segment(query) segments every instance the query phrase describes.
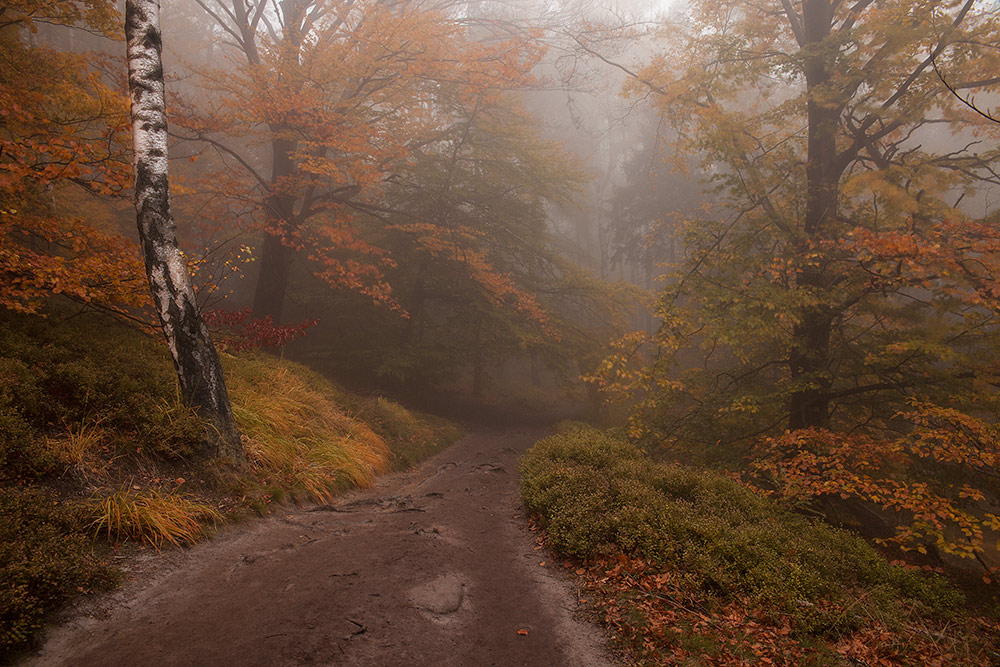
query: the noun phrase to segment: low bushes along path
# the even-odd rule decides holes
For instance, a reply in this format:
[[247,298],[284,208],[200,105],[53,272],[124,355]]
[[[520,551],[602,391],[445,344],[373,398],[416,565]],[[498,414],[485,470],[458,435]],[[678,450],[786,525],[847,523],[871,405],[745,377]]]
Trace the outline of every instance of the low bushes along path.
[[524,430],[476,428],[448,449],[408,472],[381,477],[375,488],[344,495],[333,506],[276,509],[284,514],[234,530],[176,556],[177,563],[151,580],[114,595],[97,616],[82,616],[53,631],[42,651],[28,665],[261,665],[323,665],[586,666],[612,664],[601,630],[581,619],[573,587],[560,568],[548,565],[546,553],[537,550],[518,498],[517,457],[544,433],[533,427]]

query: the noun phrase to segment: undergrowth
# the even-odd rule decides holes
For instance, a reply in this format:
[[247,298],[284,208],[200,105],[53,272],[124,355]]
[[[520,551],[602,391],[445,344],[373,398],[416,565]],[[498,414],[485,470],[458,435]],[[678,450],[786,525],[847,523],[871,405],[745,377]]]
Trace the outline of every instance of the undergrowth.
[[60,501],[57,495],[43,488],[0,488],[0,616],[0,653],[25,644],[43,628],[47,613],[81,593],[109,588],[117,582],[118,573],[95,553],[87,528],[88,521],[85,510],[79,505]]
[[165,346],[157,339],[107,317],[54,307],[45,318],[0,312],[0,568],[0,653],[28,646],[43,626],[45,616],[82,592],[105,588],[116,580],[113,569],[99,554],[116,549],[160,548],[196,543],[220,524],[246,516],[270,514],[273,503],[284,500],[330,502],[335,494],[350,487],[371,485],[377,473],[414,463],[448,443],[458,434],[447,423],[410,412],[389,400],[349,395],[306,367],[262,353],[222,354],[229,392],[250,463],[238,469],[194,456],[207,429],[194,412],[180,404],[175,373]]
[[226,360],[228,384],[233,398],[233,409],[244,438],[244,448],[253,466],[259,469],[271,482],[294,497],[329,502],[335,492],[354,486],[369,487],[376,475],[388,469],[390,446],[370,426],[345,410],[348,401],[329,381],[301,365],[288,363],[276,364],[272,358],[261,354],[251,354]]
[[[942,658],[966,649],[966,656],[985,661],[987,640],[974,641],[977,631],[962,632],[971,621],[963,611],[963,596],[942,578],[892,565],[861,538],[786,510],[728,477],[679,465],[654,463],[624,438],[591,429],[574,427],[536,444],[522,461],[522,497],[538,520],[551,547],[562,556],[584,561],[579,571],[611,623],[640,658],[652,664],[772,664],[842,664],[853,649],[858,660],[873,657],[849,642],[867,637],[861,648],[888,649],[881,634],[906,636],[903,642],[892,642],[895,664],[919,664],[937,652],[942,664],[964,664]],[[948,628],[950,633],[933,643],[913,628]],[[753,648],[765,646],[770,636],[774,650],[787,653],[786,659]]]
[[370,426],[372,430],[388,442],[393,443],[389,450],[389,466],[395,470],[405,469],[430,456],[440,449],[444,443],[450,442],[457,438],[459,431],[457,427],[443,419],[412,411],[389,399],[378,397],[363,400],[356,405],[357,414],[360,419]]

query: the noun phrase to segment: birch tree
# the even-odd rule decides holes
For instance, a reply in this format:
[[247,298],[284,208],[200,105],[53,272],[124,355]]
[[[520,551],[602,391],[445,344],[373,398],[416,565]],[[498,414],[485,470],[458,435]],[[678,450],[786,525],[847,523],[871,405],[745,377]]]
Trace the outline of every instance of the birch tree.
[[198,410],[200,416],[212,425],[215,449],[212,453],[235,460],[243,460],[244,456],[226,388],[220,363],[206,325],[199,312],[185,262],[179,250],[169,196],[167,134],[159,20],[159,2],[155,0],[127,0],[125,22],[134,152],[133,165],[138,229],[148,278],[156,310],[177,371],[184,403]]

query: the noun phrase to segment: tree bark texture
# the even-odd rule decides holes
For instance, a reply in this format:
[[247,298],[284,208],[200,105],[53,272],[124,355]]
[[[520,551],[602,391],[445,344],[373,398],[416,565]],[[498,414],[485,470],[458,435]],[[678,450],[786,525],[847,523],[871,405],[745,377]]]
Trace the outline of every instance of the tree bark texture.
[[228,396],[219,359],[206,326],[198,309],[185,262],[179,251],[169,195],[167,137],[158,0],[127,0],[125,21],[134,152],[135,198],[138,228],[146,269],[155,307],[178,374],[183,400],[212,425],[216,454],[235,460],[242,460],[244,455]]

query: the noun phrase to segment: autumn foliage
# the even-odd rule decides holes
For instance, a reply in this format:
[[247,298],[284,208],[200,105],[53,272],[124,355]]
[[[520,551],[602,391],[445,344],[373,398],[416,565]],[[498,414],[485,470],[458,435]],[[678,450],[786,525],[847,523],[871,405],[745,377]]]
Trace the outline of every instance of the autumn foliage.
[[[794,501],[821,499],[831,497],[861,501],[882,509],[895,521],[896,534],[890,540],[901,548],[925,554],[930,547],[939,553],[971,559],[989,550],[988,539],[1000,531],[1000,518],[986,498],[996,494],[996,468],[1000,447],[996,428],[954,410],[919,404],[896,418],[910,426],[905,436],[893,439],[858,434],[848,435],[816,430],[799,430],[763,440],[751,468],[765,486]],[[991,584],[989,572],[983,579]]]
[[245,308],[238,311],[207,310],[202,313],[207,325],[213,330],[213,338],[216,344],[227,350],[240,351],[283,348],[287,343],[306,334],[307,329],[316,325],[319,320],[314,320],[291,325],[275,325],[271,316],[255,317],[251,309]]
[[[95,202],[94,196],[109,197],[126,188],[131,178],[124,140],[127,132],[127,99],[84,54],[66,53],[44,45],[29,45],[28,34],[38,31],[38,23],[70,25],[82,20],[93,30],[114,34],[115,12],[108,2],[7,3],[0,28],[0,253],[0,306],[34,313],[51,294],[64,294],[82,302],[94,301],[121,308],[142,304],[145,285],[134,246],[108,225],[109,208]],[[78,213],[87,208],[106,217],[100,224]]]
[[[285,30],[279,36],[268,33],[260,19],[265,3],[251,3],[242,12],[223,8],[226,2],[203,3],[223,30],[239,36],[238,45],[222,62],[196,66],[200,89],[211,95],[212,105],[188,105],[176,120],[196,146],[200,142],[226,159],[230,180],[235,173],[243,179],[243,196],[256,207],[255,221],[245,227],[263,233],[255,311],[280,320],[292,262],[304,260],[313,274],[335,289],[357,291],[373,301],[402,312],[390,275],[397,262],[376,230],[385,223],[385,216],[405,215],[404,227],[446,260],[466,264],[469,275],[511,293],[504,277],[482,253],[457,250],[456,245],[470,230],[442,225],[441,215],[395,209],[392,195],[422,156],[448,147],[463,122],[463,109],[485,110],[501,106],[507,90],[525,86],[541,52],[536,43],[526,39],[476,40],[460,17],[433,3],[385,4],[385,2],[287,2],[279,18]],[[266,146],[271,162],[270,174],[255,168],[255,151],[237,147],[242,142]],[[426,188],[426,178],[418,175],[416,185]],[[204,93],[192,90],[193,99]],[[518,301],[531,301],[522,293]]]
[[715,202],[680,226],[684,254],[671,269],[657,307],[659,331],[625,337],[589,379],[608,394],[633,405],[629,432],[671,455],[759,473],[777,490],[797,500],[847,497],[897,527],[895,541],[903,547],[989,561],[1000,493],[989,462],[995,460],[998,369],[994,353],[1000,343],[1000,239],[994,217],[968,201],[986,196],[995,183],[997,127],[969,110],[944,87],[934,67],[981,93],[999,85],[978,75],[995,69],[996,11],[970,2],[696,2],[657,39],[662,51],[628,83],[628,93],[648,99],[670,128],[678,162],[701,161]]

